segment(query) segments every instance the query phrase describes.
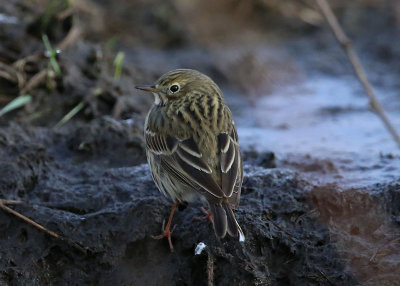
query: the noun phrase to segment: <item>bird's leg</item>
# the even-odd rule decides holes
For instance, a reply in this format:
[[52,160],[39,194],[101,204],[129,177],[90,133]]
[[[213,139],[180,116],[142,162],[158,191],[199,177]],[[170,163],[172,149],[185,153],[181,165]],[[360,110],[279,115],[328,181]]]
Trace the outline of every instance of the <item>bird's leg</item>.
[[209,220],[212,224],[214,224],[212,212],[210,211],[206,211],[202,206],[200,209],[204,215],[203,217],[193,217],[192,220],[199,221]]
[[179,202],[177,199],[174,203],[171,211],[169,217],[166,227],[164,227],[165,225],[165,219],[163,222],[162,228],[162,232],[160,235],[156,236],[152,236],[153,239],[161,239],[165,237],[169,238],[168,239],[169,244],[171,252],[175,251],[174,250],[171,238],[171,235],[174,230],[176,225],[170,231],[173,216],[176,208],[177,208]]

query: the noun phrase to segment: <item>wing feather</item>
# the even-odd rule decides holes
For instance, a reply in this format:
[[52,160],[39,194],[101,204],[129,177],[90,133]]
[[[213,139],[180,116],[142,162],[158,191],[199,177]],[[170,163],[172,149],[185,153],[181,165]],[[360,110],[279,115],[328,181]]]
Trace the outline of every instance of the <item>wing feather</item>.
[[228,151],[229,145],[230,141],[229,143],[230,138],[228,134],[226,133],[220,133],[218,137],[218,141],[221,151],[221,152],[226,153]]
[[224,149],[224,146],[221,146],[221,170],[223,173],[227,173],[231,168],[233,163],[234,163],[236,155],[235,148],[234,144],[233,143],[229,137],[229,140],[227,140],[228,147]]
[[166,136],[165,138],[165,142],[167,147],[167,151],[168,149],[170,153],[176,152],[175,151],[178,146],[179,141],[175,138],[170,136]]
[[145,139],[147,147],[150,151],[158,155],[163,154],[165,155],[174,153],[176,149],[179,142],[178,140],[170,136],[166,136],[160,135],[150,131],[146,131],[145,135]]
[[190,178],[193,181],[215,197],[219,198],[223,198],[224,194],[220,187],[215,181],[211,175],[211,174],[207,173],[193,167],[192,165],[188,164],[178,156],[177,157],[177,161],[184,171]]
[[212,175],[212,168],[207,164],[193,139],[179,140],[170,136],[166,136],[149,131],[146,131],[145,135],[146,139],[146,143],[149,151],[154,153],[155,155],[159,155],[164,168],[168,173],[187,185],[195,185],[203,189],[215,197],[220,198],[224,197],[224,194],[219,184],[215,180]]
[[223,133],[220,134],[218,139],[220,151],[221,160],[221,180],[222,190],[226,197],[230,198],[233,196],[232,200],[234,204],[238,204],[238,200],[240,192],[242,176],[242,168],[241,157],[239,147],[237,140],[238,139],[236,129],[234,125],[231,134]]
[[162,167],[169,175],[173,177],[182,184],[191,187],[195,188],[192,181],[189,180],[187,176],[185,176],[182,172],[178,171],[176,167],[172,167],[174,166],[170,164],[168,160],[163,159],[160,161]]
[[193,139],[189,139],[185,140],[180,143],[180,147],[186,151],[187,152],[196,157],[201,158],[202,156],[201,152],[199,150],[197,145],[194,141]]
[[179,147],[176,153],[185,163],[186,163],[192,167],[193,167],[206,173],[211,174],[212,172],[211,168],[208,165],[205,161],[200,158],[196,156],[194,156],[190,153],[186,152],[186,150],[182,148],[182,146]]

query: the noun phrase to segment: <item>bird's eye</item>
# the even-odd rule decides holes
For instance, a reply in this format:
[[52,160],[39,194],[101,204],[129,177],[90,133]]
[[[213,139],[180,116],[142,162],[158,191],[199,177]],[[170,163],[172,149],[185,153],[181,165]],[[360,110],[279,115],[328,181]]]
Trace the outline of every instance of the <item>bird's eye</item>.
[[180,89],[178,85],[174,84],[176,85],[172,85],[170,88],[170,91],[173,93],[177,92],[178,90],[179,92],[179,88]]

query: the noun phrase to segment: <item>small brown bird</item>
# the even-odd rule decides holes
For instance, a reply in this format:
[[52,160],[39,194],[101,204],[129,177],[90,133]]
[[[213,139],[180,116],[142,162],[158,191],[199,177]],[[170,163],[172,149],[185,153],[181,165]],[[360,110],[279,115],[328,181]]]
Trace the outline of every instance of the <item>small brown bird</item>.
[[208,202],[213,220],[215,234],[222,239],[227,233],[231,236],[238,237],[240,241],[244,241],[244,235],[238,223],[232,210],[238,206],[243,178],[243,169],[237,133],[230,109],[225,105],[220,88],[207,76],[197,71],[188,69],[176,69],[161,76],[154,85],[139,86],[135,88],[154,93],[155,100],[147,116],[145,123],[146,154],[153,178],[159,190],[164,194],[172,198],[175,202],[166,227],[163,226],[163,233],[155,238],[167,237],[172,251],[171,232],[170,228],[174,211],[179,202],[190,202],[199,197]]

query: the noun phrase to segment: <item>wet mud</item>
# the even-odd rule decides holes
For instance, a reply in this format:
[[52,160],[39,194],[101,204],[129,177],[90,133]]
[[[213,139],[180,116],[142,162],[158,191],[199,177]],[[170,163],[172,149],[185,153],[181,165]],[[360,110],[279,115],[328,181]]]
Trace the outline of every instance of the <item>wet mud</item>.
[[[184,5],[177,0],[160,3],[133,1],[73,1],[73,8],[53,3],[62,1],[39,1],[35,6],[29,1],[15,0],[4,3],[0,9],[0,109],[19,95],[29,94],[32,98],[29,103],[0,117],[0,199],[22,201],[9,207],[64,238],[59,240],[4,210],[0,209],[0,285],[209,285],[211,279],[216,285],[399,285],[400,270],[400,152],[379,120],[369,109],[367,99],[353,76],[345,57],[327,28],[312,8],[289,0],[275,5],[256,1],[241,5],[222,0],[208,8],[199,1]],[[222,88],[235,117],[243,155],[245,176],[240,205],[235,213],[247,239],[242,243],[229,238],[217,241],[210,223],[191,220],[201,215],[199,202],[182,207],[175,213],[173,239],[175,251],[171,253],[166,240],[155,240],[150,237],[159,234],[162,223],[168,217],[172,202],[160,194],[153,182],[146,162],[143,137],[144,117],[153,99],[135,90],[135,84],[150,83],[167,70],[179,67],[196,68],[210,75]],[[392,39],[400,29],[399,6],[394,2],[360,1],[348,6],[335,6],[335,11],[354,40],[382,103],[396,127],[400,125],[399,66],[392,64],[400,59],[400,51]],[[57,57],[62,74],[56,74],[44,52],[43,32],[54,47],[64,41],[65,47]],[[116,76],[115,55],[122,50],[125,56],[120,78]],[[82,108],[60,127],[60,120],[79,104]],[[197,256],[194,251],[200,241],[207,247]],[[226,33],[233,29],[238,32],[235,38]],[[70,35],[79,26],[80,36]],[[367,19],[374,16],[374,25]]]

